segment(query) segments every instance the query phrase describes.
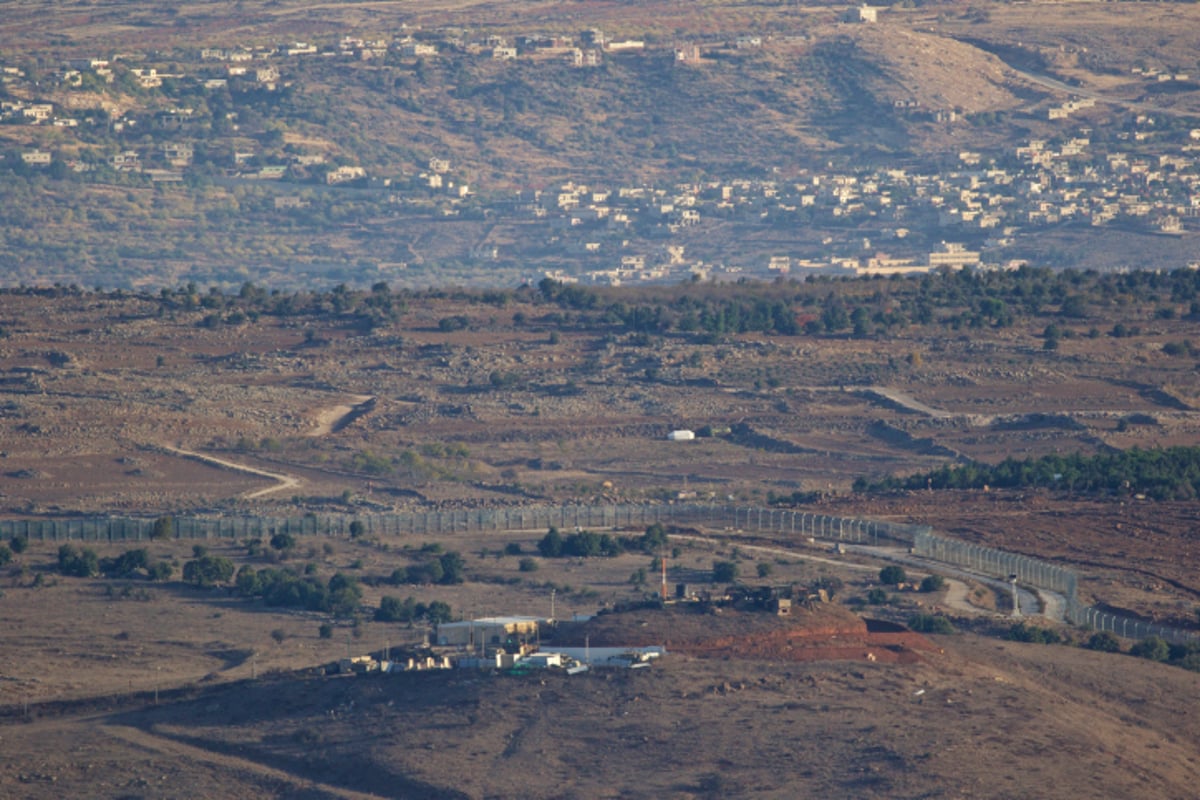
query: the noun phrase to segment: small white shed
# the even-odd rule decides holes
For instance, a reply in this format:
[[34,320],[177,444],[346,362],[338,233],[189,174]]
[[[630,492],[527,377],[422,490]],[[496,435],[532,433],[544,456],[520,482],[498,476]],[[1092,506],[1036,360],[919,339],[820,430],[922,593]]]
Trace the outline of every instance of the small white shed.
[[666,438],[671,441],[688,441],[696,439],[695,433],[691,430],[681,429],[671,431]]

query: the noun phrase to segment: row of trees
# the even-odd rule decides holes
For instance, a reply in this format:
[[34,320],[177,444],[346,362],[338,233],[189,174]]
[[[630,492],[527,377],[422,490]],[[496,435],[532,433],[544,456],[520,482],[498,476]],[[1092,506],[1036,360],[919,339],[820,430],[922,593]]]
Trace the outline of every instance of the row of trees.
[[537,548],[540,555],[547,558],[572,557],[617,556],[629,550],[657,554],[667,544],[667,534],[665,528],[659,523],[654,523],[640,536],[621,537],[582,530],[563,536],[555,526],[551,526],[546,534],[538,543]]
[[868,492],[925,489],[979,489],[986,486],[1000,488],[1055,488],[1082,493],[1123,494],[1143,494],[1158,499],[1193,499],[1200,495],[1200,447],[1178,447],[1148,449],[1132,448],[1126,451],[1085,456],[1081,454],[1051,455],[1020,460],[1009,458],[994,466],[977,463],[953,466],[947,465],[931,472],[904,477],[891,476],[874,481],[861,477],[854,482],[854,491]]
[[110,578],[121,579],[140,578],[156,581],[167,581],[174,572],[174,567],[167,561],[152,562],[145,548],[132,549],[112,558],[99,558],[94,550],[87,548],[81,548],[65,543],[58,549],[57,560],[60,574],[77,577],[90,577],[101,575]]

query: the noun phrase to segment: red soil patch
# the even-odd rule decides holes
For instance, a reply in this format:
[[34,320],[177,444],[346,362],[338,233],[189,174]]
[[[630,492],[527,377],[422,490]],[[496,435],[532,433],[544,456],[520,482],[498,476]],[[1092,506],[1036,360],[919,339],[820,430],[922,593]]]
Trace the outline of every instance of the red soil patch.
[[920,653],[938,651],[927,638],[896,625],[867,621],[839,607],[819,605],[812,609],[796,608],[790,616],[777,616],[765,611],[743,611],[725,607],[706,613],[697,606],[672,606],[662,610],[643,610],[601,615],[585,623],[560,623],[557,642],[583,645],[585,638],[593,646],[665,646],[669,652],[708,658],[803,661],[862,660],[890,663],[914,663],[920,660]]

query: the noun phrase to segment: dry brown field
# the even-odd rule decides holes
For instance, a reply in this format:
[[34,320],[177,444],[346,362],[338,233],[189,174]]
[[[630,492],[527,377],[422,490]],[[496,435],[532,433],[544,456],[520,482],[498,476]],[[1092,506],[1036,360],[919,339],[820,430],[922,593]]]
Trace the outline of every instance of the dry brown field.
[[[1079,568],[1084,599],[1162,621],[1192,626],[1200,590],[1192,571],[1195,503],[1035,491],[911,492],[877,498],[849,491],[856,476],[916,472],[953,461],[1197,442],[1194,360],[1163,353],[1162,343],[1188,338],[1193,324],[1182,318],[1146,320],[1137,338],[1067,336],[1054,352],[1041,348],[1041,322],[959,333],[914,327],[885,339],[729,335],[710,345],[671,335],[641,341],[543,319],[558,309],[526,296],[493,307],[450,292],[413,297],[399,320],[368,331],[330,315],[265,316],[207,328],[204,310],[169,309],[156,299],[104,294],[1,295],[0,499],[6,517],[99,514],[371,512],[520,503],[668,501],[683,497],[754,505],[797,489],[822,493],[808,510],[932,525],[938,531]],[[914,639],[896,651],[866,637],[849,601],[873,587],[880,565],[784,538],[738,538],[733,531],[691,531],[669,563],[670,581],[703,579],[716,560],[733,559],[749,581],[764,562],[772,582],[808,585],[825,576],[846,582],[834,605],[797,614],[798,633],[724,633],[714,621],[618,617],[609,639],[665,639],[676,651],[647,671],[519,677],[464,673],[352,679],[317,677],[310,670],[350,653],[396,651],[422,643],[426,628],[293,611],[179,581],[192,541],[147,542],[151,557],[177,565],[169,582],[58,576],[55,543],[34,543],[2,572],[0,606],[0,795],[15,797],[771,797],[789,794],[847,797],[1190,796],[1195,778],[1194,672],[1077,647],[1087,632],[1065,629],[1068,645],[1023,645],[994,638],[1006,605],[983,586],[956,586],[934,597],[905,593],[860,613],[899,622],[934,605],[957,620],[961,634]],[[411,563],[428,537],[304,538],[283,566],[360,578],[368,611],[385,595],[448,602],[456,616],[586,614],[656,589],[649,556],[538,560],[538,571],[522,572],[507,543],[533,554],[543,530],[447,536],[437,544],[465,555],[467,582],[452,586],[389,586],[387,576]],[[278,564],[278,556],[252,555],[244,541],[207,542],[211,552],[257,568]],[[672,428],[741,425],[743,434],[668,443]],[[465,330],[442,330],[441,319],[468,316]],[[98,554],[115,557],[127,546],[103,544]]]

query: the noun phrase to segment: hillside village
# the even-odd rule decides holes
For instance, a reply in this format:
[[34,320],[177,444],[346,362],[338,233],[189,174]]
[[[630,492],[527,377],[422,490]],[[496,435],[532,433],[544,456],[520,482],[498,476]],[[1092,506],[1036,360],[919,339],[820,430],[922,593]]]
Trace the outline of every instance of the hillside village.
[[[703,70],[709,59],[778,46],[779,40],[749,33],[721,41],[663,42],[611,38],[592,28],[573,37],[535,33],[513,37],[403,28],[395,38],[364,38],[346,33],[322,42],[292,41],[273,45],[208,47],[172,53],[117,53],[1,65],[0,121],[9,132],[1,166],[20,175],[102,184],[192,187],[205,181],[253,187],[269,198],[265,219],[302,221],[333,192],[354,198],[373,214],[481,221],[485,233],[459,248],[453,257],[518,281],[555,280],[613,285],[688,279],[729,280],[815,274],[894,275],[943,268],[1013,268],[1026,262],[1021,245],[1041,232],[1064,227],[1112,228],[1171,237],[1191,235],[1200,225],[1200,131],[1158,114],[1130,111],[1121,124],[1097,130],[1087,118],[1094,98],[1042,103],[1036,113],[1062,127],[1058,135],[991,152],[963,150],[948,158],[932,156],[924,162],[765,166],[754,174],[714,176],[656,186],[621,175],[522,187],[472,181],[451,145],[414,164],[368,163],[288,139],[288,119],[271,120],[272,97],[298,89],[306,59],[349,66],[381,62],[420,71],[428,60],[448,58],[600,68],[610,59],[668,58],[677,71]],[[953,108],[927,109],[914,100],[894,99],[893,113],[952,128],[982,125]],[[382,256],[369,275],[402,281],[407,262]],[[770,242],[728,244],[729,235],[748,226],[773,232]],[[1145,81],[1189,81],[1189,75],[1139,69]],[[876,24],[875,8],[852,9],[846,24]]]

